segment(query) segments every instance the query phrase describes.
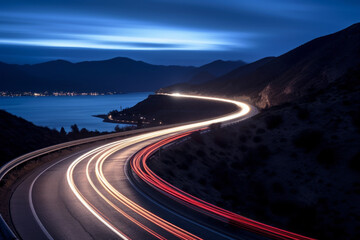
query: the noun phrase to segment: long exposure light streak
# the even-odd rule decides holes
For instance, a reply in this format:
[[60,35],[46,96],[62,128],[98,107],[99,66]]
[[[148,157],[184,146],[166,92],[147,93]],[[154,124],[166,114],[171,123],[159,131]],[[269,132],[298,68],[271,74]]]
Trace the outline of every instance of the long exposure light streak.
[[307,237],[284,230],[261,223],[224,209],[202,200],[185,192],[162,179],[151,170],[146,163],[150,156],[156,152],[160,148],[176,140],[190,135],[194,131],[190,131],[174,136],[170,137],[152,144],[138,152],[131,160],[130,163],[132,169],[136,175],[151,186],[158,190],[159,190],[174,199],[194,209],[220,220],[237,226],[275,239],[309,240],[313,238]]
[[74,183],[73,174],[74,169],[78,163],[89,156],[94,153],[98,150],[102,149],[102,147],[100,147],[85,154],[75,160],[69,167],[66,174],[68,185],[69,183],[70,188],[74,194],[84,207],[86,207],[91,214],[92,214],[107,227],[122,239],[126,240],[131,239],[123,233],[109,222],[103,214],[97,209],[93,206],[91,204],[81,193]]
[[132,201],[126,197],[114,188],[106,179],[103,172],[103,164],[107,157],[119,150],[118,147],[114,147],[107,152],[106,152],[100,157],[98,158],[95,169],[97,178],[102,185],[108,192],[110,194],[115,198],[121,203],[143,217],[162,228],[173,234],[181,239],[202,239],[192,234],[161,218],[149,211]]
[[[93,190],[97,194],[103,199],[105,204],[107,204],[116,210],[120,214],[124,216],[132,222],[153,236],[159,239],[165,239],[160,234],[156,232],[148,226],[136,220],[119,207],[118,204],[126,207],[135,213],[177,237],[181,239],[202,239],[197,236],[161,218],[128,198],[109,183],[103,171],[103,167],[104,163],[108,157],[120,150],[125,148],[142,142],[151,143],[159,139],[167,137],[178,133],[185,132],[202,129],[214,123],[225,122],[239,119],[249,114],[251,109],[249,105],[232,100],[215,98],[209,97],[174,94],[173,97],[182,97],[204,99],[212,101],[219,101],[234,104],[238,107],[238,110],[230,114],[209,120],[183,125],[140,135],[121,140],[104,145],[86,153],[77,158],[68,168],[67,173],[67,181],[70,188],[76,197],[85,208],[113,232],[123,239],[129,239],[129,237],[120,230],[121,226],[116,226],[98,209],[87,199],[78,187],[74,179],[74,172],[76,167],[83,161],[88,161],[86,165],[86,177],[88,182]],[[95,174],[97,183],[101,184],[102,188],[101,190],[96,187],[90,173],[92,170]],[[104,191],[112,197],[117,200],[117,204],[106,197],[100,190]],[[94,170],[91,169],[92,163],[95,159],[96,161]]]
[[93,156],[88,162],[86,168],[86,174],[88,181],[93,189],[95,190],[98,195],[102,198],[112,207],[118,212],[137,225],[143,229],[148,232],[155,237],[159,239],[167,239],[158,234],[149,228],[132,217],[124,211],[122,210],[118,207],[101,193],[95,185],[91,179],[90,174],[90,165],[93,160],[101,154],[103,153],[101,152],[99,152],[99,153]]

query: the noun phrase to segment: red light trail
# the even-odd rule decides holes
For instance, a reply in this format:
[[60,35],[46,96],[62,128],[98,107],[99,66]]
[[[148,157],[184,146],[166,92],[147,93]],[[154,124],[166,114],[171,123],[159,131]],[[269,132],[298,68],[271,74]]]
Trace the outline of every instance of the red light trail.
[[221,221],[229,223],[236,226],[274,239],[289,240],[310,240],[311,238],[294,233],[271,226],[259,222],[245,217],[227,210],[214,205],[187,193],[169,183],[154,173],[147,165],[147,160],[158,150],[162,147],[179,139],[187,136],[196,131],[191,131],[170,137],[152,144],[141,150],[136,154],[133,157],[130,162],[133,172],[145,182],[157,190],[159,190],[177,201],[205,214]]

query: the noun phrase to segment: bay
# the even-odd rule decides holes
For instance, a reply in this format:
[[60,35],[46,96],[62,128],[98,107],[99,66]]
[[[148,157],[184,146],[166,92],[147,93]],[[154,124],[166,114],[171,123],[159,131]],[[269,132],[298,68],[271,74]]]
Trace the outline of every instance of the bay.
[[[79,129],[84,128],[94,131],[94,130],[103,131],[113,131],[116,124],[102,122],[102,118],[93,117],[93,115],[106,114],[111,110],[130,107],[143,100],[151,93],[147,92],[142,92],[140,93],[133,93],[114,95],[84,96],[47,96],[35,97],[31,96],[11,97],[0,97],[0,109],[6,110],[10,113],[23,118],[39,126],[43,126],[60,130],[63,126],[67,132],[71,130],[70,126],[74,124],[78,125]],[[123,127],[127,125],[119,125]]]

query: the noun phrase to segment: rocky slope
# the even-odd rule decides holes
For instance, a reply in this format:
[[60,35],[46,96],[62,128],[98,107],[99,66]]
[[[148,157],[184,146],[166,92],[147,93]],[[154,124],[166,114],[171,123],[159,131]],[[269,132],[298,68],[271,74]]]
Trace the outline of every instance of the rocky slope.
[[357,23],[339,32],[315,39],[293,50],[278,57],[264,60],[270,60],[251,69],[245,73],[239,74],[242,70],[248,66],[241,67],[217,79],[204,83],[195,85],[191,84],[173,86],[169,88],[160,89],[160,92],[169,92],[173,91],[192,92],[203,94],[234,96],[243,96],[251,99],[253,103],[262,108],[276,105],[296,99],[318,89],[326,88],[329,83],[342,76],[346,71],[360,63],[360,23]]
[[349,71],[342,77],[333,82],[326,88],[303,97],[296,101],[270,108],[253,118],[230,127],[212,131],[206,134],[193,134],[190,140],[163,150],[160,159],[156,156],[149,161],[150,168],[166,180],[178,187],[209,202],[262,222],[320,239],[359,239],[360,219],[360,155],[359,147],[360,138],[360,66]]

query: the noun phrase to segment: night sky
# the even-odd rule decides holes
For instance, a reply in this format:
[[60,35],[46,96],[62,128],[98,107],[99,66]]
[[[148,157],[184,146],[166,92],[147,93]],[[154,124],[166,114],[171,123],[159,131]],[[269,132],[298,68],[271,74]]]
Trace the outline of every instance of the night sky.
[[122,56],[157,64],[201,65],[217,59],[230,60],[243,60],[249,62],[268,56],[277,56],[305,42],[317,37],[338,31],[352,24],[360,21],[360,0],[354,0],[253,0],[249,1],[235,0],[0,0],[0,61],[11,63],[35,63],[58,59],[63,59],[75,62],[86,60],[99,60]]

